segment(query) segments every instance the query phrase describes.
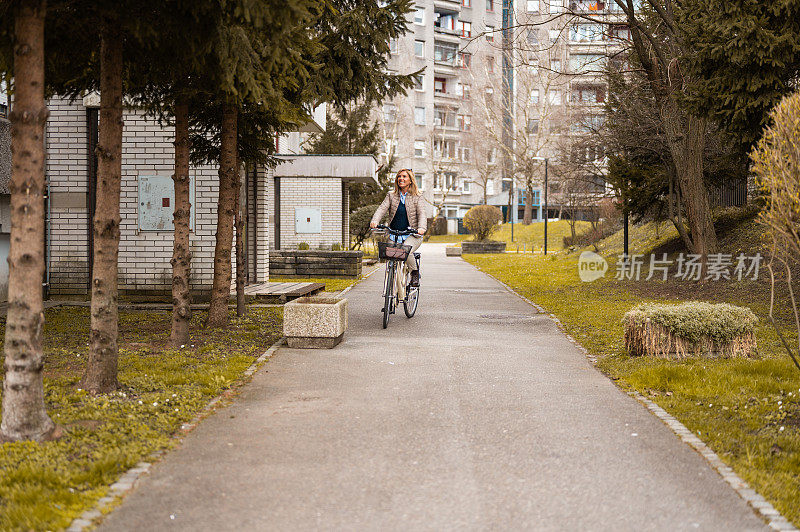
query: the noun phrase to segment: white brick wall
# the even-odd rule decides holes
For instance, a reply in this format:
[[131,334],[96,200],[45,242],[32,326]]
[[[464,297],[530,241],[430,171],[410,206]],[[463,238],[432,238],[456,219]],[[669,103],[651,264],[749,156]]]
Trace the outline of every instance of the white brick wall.
[[[296,249],[299,243],[306,242],[313,248],[323,245],[329,245],[342,242],[342,184],[341,179],[326,177],[280,177],[280,209],[281,213],[280,244],[281,249]],[[295,207],[315,208],[321,210],[322,224],[322,232],[318,234],[302,233],[298,235],[295,231]]]
[[[138,178],[140,174],[172,176],[174,167],[173,129],[160,127],[155,121],[146,119],[138,112],[127,110],[124,117],[121,196],[120,200],[121,234],[119,261],[119,289],[124,290],[171,290],[171,260],[173,245],[173,231],[141,232],[138,228]],[[86,193],[88,175],[86,110],[81,101],[72,102],[62,99],[52,99],[49,105],[51,113],[47,128],[47,172],[52,192],[73,192]],[[85,293],[88,285],[88,208],[53,209],[51,225],[51,290],[55,293]],[[195,209],[194,228],[190,236],[192,263],[190,282],[193,289],[209,289],[212,282],[217,210],[218,180],[217,167],[200,166],[191,168],[191,175],[195,182]],[[258,269],[260,282],[268,280],[268,245],[259,245]],[[269,232],[266,215],[259,215],[257,233],[260,242],[267,242]],[[264,200],[270,200],[265,186],[259,186],[259,210],[266,213],[270,207]]]

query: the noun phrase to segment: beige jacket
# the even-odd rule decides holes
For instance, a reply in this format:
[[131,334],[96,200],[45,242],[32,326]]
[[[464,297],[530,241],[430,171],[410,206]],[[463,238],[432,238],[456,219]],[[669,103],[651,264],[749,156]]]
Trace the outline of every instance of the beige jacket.
[[[408,218],[411,227],[417,229],[418,234],[424,234],[427,229],[427,219],[425,215],[424,200],[422,194],[414,196],[410,193],[406,195],[405,204]],[[400,195],[390,190],[381,204],[376,211],[371,221],[376,224],[379,224],[388,211],[388,218],[387,225],[391,223],[400,204]]]

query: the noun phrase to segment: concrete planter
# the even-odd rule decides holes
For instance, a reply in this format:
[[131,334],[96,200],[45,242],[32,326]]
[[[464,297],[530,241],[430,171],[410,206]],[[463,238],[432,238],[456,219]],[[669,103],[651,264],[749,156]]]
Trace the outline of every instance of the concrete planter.
[[446,256],[461,256],[462,252],[462,248],[455,246],[448,246],[445,248],[446,254]]
[[299,298],[284,305],[284,335],[287,339],[288,346],[292,348],[332,348],[342,341],[343,335],[347,327],[347,298],[316,296]]
[[498,241],[464,241],[461,246],[462,254],[477,254],[500,253],[504,253],[506,249],[506,243]]

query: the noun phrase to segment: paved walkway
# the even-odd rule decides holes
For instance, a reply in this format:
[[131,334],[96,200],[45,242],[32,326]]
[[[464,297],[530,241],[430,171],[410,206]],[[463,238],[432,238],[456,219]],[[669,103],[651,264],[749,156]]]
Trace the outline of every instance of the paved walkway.
[[444,246],[425,244],[423,251],[423,292],[417,317],[394,316],[387,330],[381,329],[380,271],[350,291],[350,327],[343,343],[333,350],[279,350],[243,391],[234,404],[204,421],[178,448],[156,465],[104,524],[102,530],[599,530],[763,530],[765,526],[722,478],[663,424],[599,373],[547,318],[460,259],[444,257]]

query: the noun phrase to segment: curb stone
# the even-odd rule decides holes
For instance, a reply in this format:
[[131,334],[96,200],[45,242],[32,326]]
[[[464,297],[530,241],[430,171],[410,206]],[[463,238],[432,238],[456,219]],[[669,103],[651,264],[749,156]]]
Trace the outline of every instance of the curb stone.
[[[684,425],[656,403],[634,391],[626,393],[642,404],[672,430],[682,441],[690,446],[704,458],[709,464],[766,523],[771,529],[781,532],[799,532],[797,528],[783,516],[762,496],[753,489],[727,465],[720,459],[718,455]],[[539,313],[546,314],[554,321],[565,336],[572,343],[583,353],[593,366],[597,365],[597,357],[592,354],[567,333],[564,325],[555,315],[545,312],[541,307],[515,291],[491,274],[481,271],[504,287],[508,291],[523,300],[536,309]]]
[[[96,526],[95,520],[103,516],[104,510],[108,509],[118,500],[132,490],[139,478],[148,472],[153,462],[165,454],[165,450],[160,450],[153,453],[148,457],[149,461],[143,461],[138,463],[132,468],[126,471],[115,483],[110,486],[110,493],[97,501],[94,507],[87,510],[77,518],[73,520],[66,532],[83,532]],[[190,422],[181,425],[176,437],[182,436],[192,430],[206,417],[210,414],[222,399],[231,396],[229,389],[212,399]],[[285,342],[285,338],[281,337],[250,365],[243,374],[244,379],[251,377],[260,366]]]

